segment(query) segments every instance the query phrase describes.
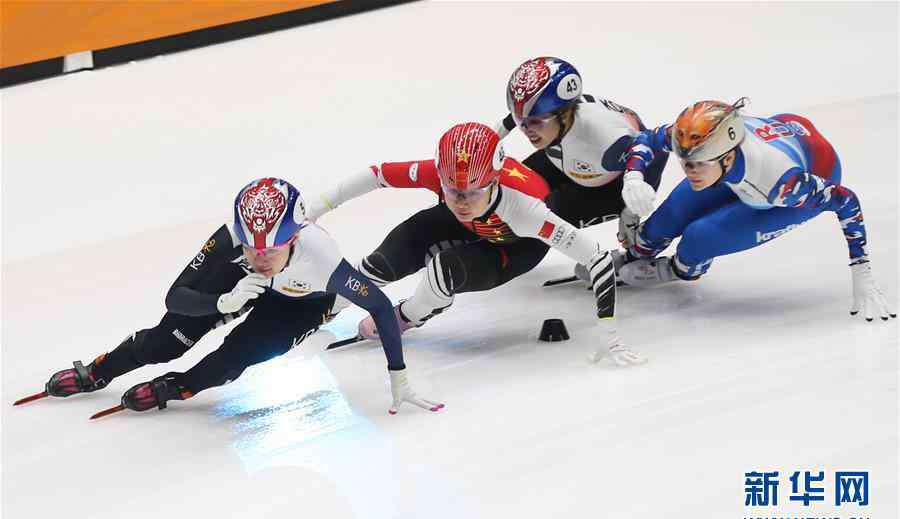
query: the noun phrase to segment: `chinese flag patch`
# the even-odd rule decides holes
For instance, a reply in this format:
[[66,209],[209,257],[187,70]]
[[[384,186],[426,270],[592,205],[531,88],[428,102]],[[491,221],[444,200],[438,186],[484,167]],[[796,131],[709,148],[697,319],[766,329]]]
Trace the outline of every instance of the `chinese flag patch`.
[[538,234],[541,238],[549,239],[553,232],[555,225],[550,222],[545,221],[542,226]]

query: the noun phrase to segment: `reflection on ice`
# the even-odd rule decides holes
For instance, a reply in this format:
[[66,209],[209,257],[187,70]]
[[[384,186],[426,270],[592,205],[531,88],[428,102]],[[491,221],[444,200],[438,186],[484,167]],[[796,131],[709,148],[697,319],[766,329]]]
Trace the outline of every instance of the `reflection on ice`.
[[233,445],[247,472],[251,476],[273,467],[301,467],[314,471],[330,481],[358,517],[392,517],[394,513],[393,492],[389,485],[394,464],[392,443],[381,435],[375,425],[352,409],[339,389],[335,378],[319,358],[306,359],[289,357],[271,360],[264,369],[250,370],[237,383],[223,387],[221,399],[214,412],[217,420],[231,423],[234,436]]
[[336,380],[321,360],[315,358],[310,360],[278,359],[271,361],[262,369],[245,374],[240,383],[230,387],[215,410],[215,416],[231,422],[235,436],[234,445],[249,473],[270,465],[283,464],[279,458],[289,455],[303,459],[305,463],[317,464],[318,460],[304,457],[302,451],[328,441],[328,436],[339,431],[351,430],[355,437],[371,434],[372,428],[363,417],[355,414],[337,386]]

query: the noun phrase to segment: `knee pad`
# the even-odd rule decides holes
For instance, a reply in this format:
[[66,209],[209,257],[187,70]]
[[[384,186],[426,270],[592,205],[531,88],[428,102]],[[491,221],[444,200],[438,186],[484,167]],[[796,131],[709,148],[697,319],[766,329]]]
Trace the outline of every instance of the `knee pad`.
[[395,269],[389,263],[386,257],[377,251],[376,251],[361,260],[359,265],[358,270],[369,278],[377,286],[382,287],[398,279]]
[[459,264],[447,250],[433,256],[425,265],[425,274],[419,283],[412,297],[401,304],[400,311],[404,318],[411,322],[420,324],[443,311],[452,305],[456,288],[456,281],[453,276],[464,276],[464,272],[459,272],[459,267],[448,267],[447,265]]
[[448,298],[452,298],[459,289],[465,286],[468,279],[467,271],[461,257],[455,249],[448,249],[435,254],[426,264],[426,275],[428,279],[441,295]]
[[503,248],[488,251],[470,247],[447,249],[434,256],[426,265],[426,274],[435,281],[437,285],[444,289],[443,294],[447,297],[452,297],[456,294],[461,293],[489,290],[501,285],[501,271],[505,262]]

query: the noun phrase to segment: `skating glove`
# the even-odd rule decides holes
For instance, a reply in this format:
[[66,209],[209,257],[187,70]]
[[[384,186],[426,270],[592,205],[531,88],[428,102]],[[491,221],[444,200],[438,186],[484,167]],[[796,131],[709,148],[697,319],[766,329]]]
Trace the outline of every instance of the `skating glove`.
[[636,171],[628,171],[623,175],[624,183],[622,191],[622,197],[625,202],[627,207],[635,214],[641,218],[646,218],[653,212],[654,206],[653,204],[656,194],[652,187],[644,181],[643,173]]
[[896,318],[897,314],[888,307],[886,298],[875,281],[871,269],[871,264],[867,259],[850,265],[852,274],[853,294],[853,301],[850,314],[855,316],[861,309],[866,320],[871,322],[877,314],[885,322],[890,318]]
[[624,249],[628,250],[634,245],[640,224],[640,217],[626,207],[621,213],[618,222],[619,229],[617,236],[618,240]]
[[394,402],[389,410],[390,415],[396,414],[404,401],[430,411],[437,411],[443,408],[444,404],[418,397],[410,387],[405,369],[401,370],[389,370],[392,397]]
[[607,328],[604,332],[606,339],[603,344],[599,345],[595,351],[589,357],[589,361],[596,363],[608,356],[616,366],[627,367],[643,364],[647,362],[647,358],[635,351],[628,348],[618,335],[616,330],[612,328]]
[[257,273],[252,273],[239,280],[231,292],[223,294],[218,298],[217,304],[217,308],[220,313],[227,314],[239,311],[249,300],[254,299],[265,292],[265,288],[270,283],[267,277]]

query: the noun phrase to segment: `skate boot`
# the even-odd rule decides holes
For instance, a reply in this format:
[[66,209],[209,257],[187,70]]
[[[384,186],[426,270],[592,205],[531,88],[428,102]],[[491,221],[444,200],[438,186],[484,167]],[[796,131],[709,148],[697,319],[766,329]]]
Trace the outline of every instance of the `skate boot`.
[[[370,314],[358,324],[358,335],[367,339],[379,339],[379,335],[373,318]],[[394,314],[397,320],[400,329],[401,335],[407,330],[421,326],[423,323],[413,323],[403,315],[400,309],[401,303],[394,307]]]
[[153,380],[135,385],[123,394],[121,401],[121,406],[136,411],[145,411],[155,407],[161,410],[167,408],[167,402],[171,400],[182,400],[192,397],[193,393],[181,385],[177,379],[178,374],[170,372]]
[[79,360],[73,363],[74,367],[55,373],[45,385],[45,390],[48,395],[59,397],[66,397],[80,393],[87,393],[102,389],[108,385],[108,381],[98,377],[95,373],[95,368],[98,362],[105,356],[101,355],[86,367]]
[[645,288],[675,281],[687,280],[678,275],[675,271],[673,261],[668,257],[658,257],[654,259],[641,259],[626,264],[619,273],[620,279],[625,285],[641,288]]

